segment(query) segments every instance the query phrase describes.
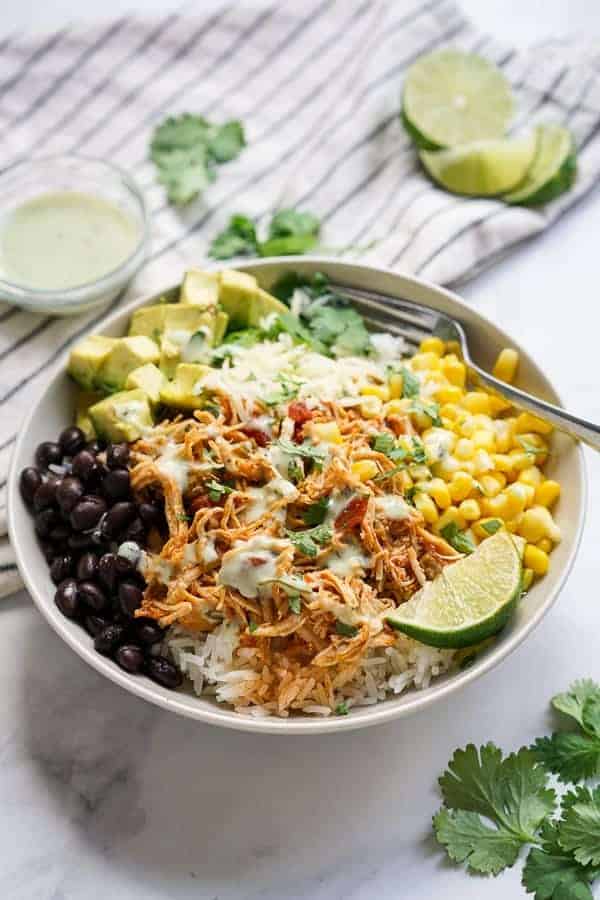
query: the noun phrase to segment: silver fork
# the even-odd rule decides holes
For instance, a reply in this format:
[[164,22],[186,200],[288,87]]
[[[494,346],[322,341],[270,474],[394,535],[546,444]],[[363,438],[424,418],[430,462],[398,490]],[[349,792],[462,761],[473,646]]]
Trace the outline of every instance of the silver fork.
[[375,292],[352,288],[337,284],[330,284],[332,292],[352,300],[367,322],[372,325],[404,338],[409,345],[416,349],[425,337],[435,335],[446,341],[454,340],[459,342],[463,358],[472,378],[504,397],[517,407],[530,412],[546,420],[560,430],[600,451],[600,426],[576,416],[548,402],[501,381],[487,372],[474,362],[470,354],[465,330],[459,321],[429,307]]

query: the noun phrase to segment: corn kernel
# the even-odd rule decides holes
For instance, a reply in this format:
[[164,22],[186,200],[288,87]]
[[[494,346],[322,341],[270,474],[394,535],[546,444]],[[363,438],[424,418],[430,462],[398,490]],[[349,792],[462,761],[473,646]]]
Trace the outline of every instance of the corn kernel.
[[496,415],[510,409],[511,405],[509,401],[498,395],[490,394],[489,398],[491,414]]
[[499,453],[506,453],[511,448],[514,434],[514,419],[501,419],[493,421],[493,427],[496,439],[496,448]]
[[473,414],[478,413],[489,415],[491,410],[489,399],[489,395],[481,391],[467,392],[464,398],[463,403],[466,409]]
[[455,456],[463,460],[472,459],[475,453],[475,447],[472,441],[466,438],[460,438],[457,442],[454,452]]
[[500,380],[507,383],[512,383],[516,375],[519,362],[519,353],[513,349],[505,348],[499,354],[493,369],[493,375]]
[[549,558],[547,553],[532,544],[527,544],[525,548],[523,560],[525,567],[531,569],[535,575],[542,576],[547,572],[549,565]]
[[526,508],[530,507],[534,504],[535,498],[535,489],[532,485],[522,482],[517,482],[522,486],[525,491],[525,504]]
[[470,438],[477,429],[477,424],[475,421],[473,416],[466,412],[465,414],[460,422],[460,431],[463,436]]
[[440,359],[438,354],[431,352],[422,352],[414,355],[411,360],[413,371],[435,370],[440,369]]
[[511,533],[517,533],[522,517],[522,513],[516,517],[505,522],[505,526],[507,531]]
[[474,472],[476,475],[493,470],[494,466],[490,454],[485,450],[481,449],[477,449],[473,458]]
[[426,488],[428,494],[432,497],[439,509],[445,510],[450,506],[452,501],[449,489],[445,482],[440,478],[433,478],[428,484]]
[[360,406],[360,410],[362,417],[367,419],[372,418],[376,418],[381,414],[383,407],[382,401],[377,396],[367,396],[362,402]]
[[479,505],[475,499],[466,499],[459,504],[459,511],[467,522],[473,522],[480,518],[481,512]]
[[378,398],[383,402],[387,402],[390,398],[390,388],[386,385],[372,385],[370,384],[363,387],[360,392],[362,396],[373,396]]
[[314,439],[318,441],[322,441],[327,443],[338,444],[342,443],[342,435],[336,422],[324,422],[320,423],[314,423],[311,427],[311,433]]
[[423,340],[420,345],[420,352],[425,353],[432,352],[438,356],[442,356],[446,349],[444,341],[437,337],[433,336]]
[[538,434],[547,435],[553,431],[553,426],[539,418],[527,412],[523,412],[517,416],[515,428],[517,434],[524,434],[528,432],[534,432]]
[[428,494],[420,491],[415,494],[414,501],[415,506],[423,516],[427,524],[433,524],[437,522],[439,517],[436,505]]
[[539,549],[548,554],[552,551],[553,547],[552,541],[548,538],[543,538],[535,544]]
[[514,468],[513,458],[507,454],[503,453],[494,453],[492,456],[492,460],[495,470],[506,475],[514,473],[515,469]]
[[432,465],[432,471],[434,475],[442,478],[447,481],[449,481],[459,469],[461,465],[453,456],[448,456],[438,462],[437,462]]
[[478,429],[473,434],[471,438],[476,448],[485,450],[491,452],[495,451],[495,438],[494,434],[491,430],[483,429]]
[[558,543],[561,538],[561,533],[552,516],[548,509],[543,506],[534,506],[526,510],[521,521],[519,528],[519,534],[531,543],[536,543],[543,538],[550,538],[554,543]]
[[471,475],[463,471],[457,471],[452,477],[449,486],[449,491],[451,498],[454,502],[460,502],[468,497],[474,487],[474,481]]
[[364,459],[352,463],[351,468],[352,472],[363,482],[367,481],[375,477],[380,471],[374,460],[368,459]]
[[533,570],[530,568],[524,568],[522,575],[522,589],[525,591],[529,590],[533,580],[534,574]]
[[507,486],[504,492],[509,499],[509,513],[508,518],[512,518],[517,515],[523,512],[529,495],[528,486],[521,483],[516,482]]
[[464,388],[466,381],[466,368],[463,362],[459,360],[455,354],[449,354],[442,359],[441,364],[441,368],[449,382],[457,387]]
[[424,464],[411,464],[409,467],[409,472],[413,480],[420,482],[425,481],[429,481],[431,477],[429,468]]
[[561,491],[560,484],[557,482],[549,479],[537,485],[535,493],[536,502],[542,506],[549,508],[554,504],[559,497]]
[[[533,465],[519,472],[518,481],[531,485],[535,488],[542,483],[543,477],[541,470],[537,466]],[[543,503],[542,503],[542,505],[548,505]]]
[[387,402],[383,408],[384,415],[397,414],[403,415],[407,413],[405,400],[394,398]]
[[466,521],[462,515],[456,507],[449,507],[440,515],[438,520],[435,524],[434,530],[439,534],[441,530],[451,523],[455,523],[460,530],[464,530],[466,525]]
[[523,471],[531,466],[531,455],[525,452],[514,449],[509,452],[509,455],[512,461],[512,469],[518,471]]
[[480,477],[479,482],[486,497],[496,497],[506,485],[506,480],[501,472],[492,472],[490,473],[485,473]]
[[403,377],[401,373],[394,372],[390,374],[389,383],[390,399],[398,399],[402,397],[403,391]]
[[461,401],[463,392],[459,387],[450,384],[450,385],[440,387],[435,396],[436,401],[441,404],[456,404]]

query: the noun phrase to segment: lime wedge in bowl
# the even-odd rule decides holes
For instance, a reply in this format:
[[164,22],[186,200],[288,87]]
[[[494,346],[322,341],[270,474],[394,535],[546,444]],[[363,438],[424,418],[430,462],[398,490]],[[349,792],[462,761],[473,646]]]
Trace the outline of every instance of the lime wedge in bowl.
[[536,152],[531,166],[523,182],[513,191],[503,197],[504,201],[511,204],[540,205],[554,199],[572,186],[576,175],[576,153],[571,133],[563,127],[555,124],[539,125],[536,130],[537,138]]
[[386,617],[388,624],[427,645],[443,648],[460,648],[472,645],[489,637],[501,629],[510,617],[521,594],[522,560],[522,541],[504,530],[484,540],[471,555],[445,567],[437,577],[422,588],[408,601]]
[[500,138],[505,134],[513,112],[513,98],[509,83],[497,67],[478,55],[448,49],[426,55],[417,60],[407,73],[403,93],[402,119],[409,133],[420,148],[437,149],[484,139]]
[[477,141],[458,147],[437,151],[421,151],[419,155],[423,166],[434,181],[451,192],[471,196],[496,196],[516,188],[524,179],[534,159],[537,144],[534,132],[523,136],[494,140]]

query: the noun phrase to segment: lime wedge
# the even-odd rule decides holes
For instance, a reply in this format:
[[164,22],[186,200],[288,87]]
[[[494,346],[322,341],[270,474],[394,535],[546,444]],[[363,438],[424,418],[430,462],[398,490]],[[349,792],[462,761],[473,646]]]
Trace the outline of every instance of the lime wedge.
[[407,72],[403,94],[402,118],[406,128],[419,147],[427,149],[439,149],[477,140],[499,138],[505,134],[513,112],[513,99],[510,85],[497,67],[480,56],[453,50],[442,50],[421,57]]
[[518,538],[503,530],[484,540],[472,554],[446,567],[441,574],[422,588],[408,601],[386,617],[387,622],[395,628],[427,645],[446,648],[459,648],[472,645],[489,637],[502,628],[512,613],[521,594],[522,544]]
[[437,151],[421,151],[419,155],[426,170],[433,180],[451,192],[471,196],[492,196],[504,193],[518,186],[525,176],[533,160],[536,149],[536,138],[534,132],[525,136],[495,140],[478,141],[459,147]]
[[576,170],[576,153],[571,133],[561,126],[554,124],[538,126],[536,130],[537,138],[536,152],[531,166],[522,184],[515,190],[504,197],[505,202],[512,204],[539,205],[546,203],[555,198],[570,188],[575,180]]

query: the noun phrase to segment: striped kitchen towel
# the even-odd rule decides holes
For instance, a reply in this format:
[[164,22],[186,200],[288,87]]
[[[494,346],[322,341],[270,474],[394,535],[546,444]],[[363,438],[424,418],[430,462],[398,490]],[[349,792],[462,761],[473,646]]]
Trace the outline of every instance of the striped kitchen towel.
[[[337,247],[366,248],[361,258],[444,283],[456,283],[491,263],[516,243],[541,231],[593,187],[600,176],[600,47],[584,41],[548,41],[521,53],[474,29],[451,0],[304,0],[303,4],[275,0],[266,4],[207,2],[151,22],[128,17],[92,28],[66,28],[40,37],[17,34],[0,39],[0,168],[19,158],[70,151],[110,159],[131,171],[145,189],[152,216],[152,248],[149,262],[127,295],[101,310],[65,320],[0,306],[0,532],[4,529],[7,469],[21,419],[72,342],[89,329],[101,330],[103,315],[136,294],[154,291],[176,280],[187,263],[201,263],[210,240],[235,210],[261,217],[286,204],[313,210],[323,220],[325,244]],[[437,189],[423,176],[398,116],[402,80],[407,67],[422,54],[447,45],[476,52],[498,63],[512,83],[520,103],[515,127],[551,120],[568,123],[578,143],[580,172],[575,189],[543,210],[512,209],[497,201],[461,199]],[[221,169],[217,180],[196,203],[182,211],[169,207],[146,154],[152,129],[163,117],[186,111],[201,113],[218,121],[233,117],[243,120],[249,144],[239,158]],[[0,596],[17,588],[19,579],[7,541],[0,538]]]

